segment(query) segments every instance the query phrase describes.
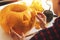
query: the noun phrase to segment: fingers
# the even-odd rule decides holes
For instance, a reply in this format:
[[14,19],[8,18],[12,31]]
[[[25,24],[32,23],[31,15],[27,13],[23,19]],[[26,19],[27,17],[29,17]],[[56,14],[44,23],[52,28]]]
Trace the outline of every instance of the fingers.
[[46,23],[46,16],[42,13],[38,12],[38,14],[36,16],[38,20]]
[[[37,19],[39,20],[40,23],[40,27],[44,29],[46,28],[45,25],[46,25],[46,19],[44,14],[40,13],[39,15],[36,15]],[[42,15],[43,17],[40,16]],[[44,18],[43,18],[44,17]]]
[[25,34],[23,32],[22,34],[22,38],[25,38]]
[[36,15],[37,18],[40,22],[44,23],[45,21],[38,15]]
[[43,13],[37,12],[37,16],[38,14],[40,18],[41,17],[44,21],[46,21],[46,17]]
[[23,37],[19,39],[21,40],[25,40],[25,36],[23,32],[21,37]]
[[39,15],[43,18],[47,18],[46,17],[43,13],[37,12],[37,15]]

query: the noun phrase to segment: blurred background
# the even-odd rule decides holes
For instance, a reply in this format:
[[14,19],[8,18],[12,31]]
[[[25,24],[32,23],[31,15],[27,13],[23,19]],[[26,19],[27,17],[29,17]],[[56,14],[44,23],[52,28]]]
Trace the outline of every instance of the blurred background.
[[15,0],[0,0],[1,1],[17,1]]

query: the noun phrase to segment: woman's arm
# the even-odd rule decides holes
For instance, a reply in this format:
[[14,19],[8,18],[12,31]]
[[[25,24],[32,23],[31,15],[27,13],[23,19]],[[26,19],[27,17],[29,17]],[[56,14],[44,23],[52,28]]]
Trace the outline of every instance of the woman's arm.
[[60,40],[60,17],[56,19],[52,27],[43,29],[44,30],[40,30],[35,36],[30,39],[31,40]]

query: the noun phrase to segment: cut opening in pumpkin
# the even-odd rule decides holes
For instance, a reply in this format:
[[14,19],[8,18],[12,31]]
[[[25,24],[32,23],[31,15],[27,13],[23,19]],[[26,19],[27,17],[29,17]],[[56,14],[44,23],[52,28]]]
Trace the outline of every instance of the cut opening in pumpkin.
[[22,12],[28,9],[27,8],[27,7],[23,5],[14,5],[11,10],[14,12]]

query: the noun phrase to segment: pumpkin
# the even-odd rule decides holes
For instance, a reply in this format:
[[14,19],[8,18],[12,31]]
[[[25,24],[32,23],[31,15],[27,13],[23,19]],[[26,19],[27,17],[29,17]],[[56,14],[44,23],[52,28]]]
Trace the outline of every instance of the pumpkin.
[[17,33],[21,34],[23,31],[24,34],[28,32],[30,30],[32,30],[30,29],[34,26],[35,20],[36,11],[35,10],[30,8],[23,4],[11,4],[5,7],[1,10],[1,25],[5,32],[8,33],[9,33],[11,26]]

